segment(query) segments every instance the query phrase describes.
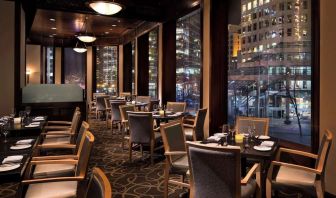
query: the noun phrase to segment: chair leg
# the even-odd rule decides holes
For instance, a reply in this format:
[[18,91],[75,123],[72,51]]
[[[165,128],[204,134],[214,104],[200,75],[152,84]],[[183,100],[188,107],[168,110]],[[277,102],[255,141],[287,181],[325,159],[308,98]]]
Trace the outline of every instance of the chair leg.
[[316,189],[316,192],[317,198],[324,198],[324,192],[321,181],[317,181],[315,185]]
[[153,156],[154,152],[154,140],[151,140],[150,150],[151,164],[152,166],[154,164],[154,160]]
[[164,198],[168,198],[168,189],[169,173],[169,163],[167,158],[166,160],[164,172]]
[[266,180],[266,198],[271,198],[272,196],[272,192],[271,181],[268,177]]
[[132,143],[133,142],[129,141],[129,162],[132,163]]

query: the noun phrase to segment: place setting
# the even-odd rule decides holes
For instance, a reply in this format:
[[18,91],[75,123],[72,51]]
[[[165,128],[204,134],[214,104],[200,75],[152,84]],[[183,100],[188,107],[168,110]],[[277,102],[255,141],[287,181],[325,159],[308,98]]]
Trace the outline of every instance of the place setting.
[[23,158],[23,155],[11,155],[13,156],[8,156],[3,159],[0,165],[0,172],[2,172],[14,170],[20,167],[21,166],[21,162]]
[[9,148],[12,150],[20,150],[27,149],[31,147],[32,147],[32,142],[33,144],[34,139],[23,139],[25,140],[20,140],[15,143],[15,145],[13,145]]

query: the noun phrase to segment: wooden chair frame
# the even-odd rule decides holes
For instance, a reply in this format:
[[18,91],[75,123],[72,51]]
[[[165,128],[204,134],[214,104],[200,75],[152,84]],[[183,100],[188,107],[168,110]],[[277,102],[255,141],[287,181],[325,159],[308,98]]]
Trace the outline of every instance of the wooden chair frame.
[[168,109],[166,110],[169,110],[169,106],[172,105],[176,105],[174,104],[180,105],[184,105],[183,112],[187,111],[186,110],[186,106],[187,106],[186,102],[167,102],[166,108]]
[[[92,171],[92,176],[90,180],[88,185],[92,184],[91,183],[92,178],[95,176],[103,185],[104,195],[103,197],[106,198],[112,198],[112,190],[111,185],[107,177],[101,169],[97,167],[94,167]],[[89,187],[88,189],[87,187],[86,196],[87,197]]]
[[264,132],[263,135],[267,135],[268,137],[269,133],[269,118],[264,118],[254,117],[238,116],[237,115],[236,122],[235,130],[238,131],[240,125],[240,121],[245,120],[247,120],[253,123],[254,125],[254,122],[265,122]]
[[[192,130],[193,141],[197,141],[196,132],[196,128],[197,120],[199,115],[199,111],[197,111],[196,116],[193,118],[189,118],[183,119],[183,125],[183,126],[187,128],[191,128]],[[188,122],[194,123],[191,125],[192,124],[188,124],[184,123],[185,121]],[[206,108],[202,108],[204,109],[199,109],[201,110],[208,109]],[[203,128],[203,132],[204,134],[204,130]]]
[[135,105],[120,105],[119,107],[121,118],[121,125],[122,141],[122,149],[124,149],[124,142],[125,140],[129,140],[129,136],[127,137],[126,135],[129,129],[128,128],[128,121],[126,114],[127,112],[124,111],[123,108],[128,107],[133,107],[133,112],[137,111],[136,110]]

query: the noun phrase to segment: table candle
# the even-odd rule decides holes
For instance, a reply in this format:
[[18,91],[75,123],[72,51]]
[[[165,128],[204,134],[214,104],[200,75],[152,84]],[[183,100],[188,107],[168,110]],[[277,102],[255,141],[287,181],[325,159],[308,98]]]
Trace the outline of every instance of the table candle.
[[244,135],[242,134],[236,134],[235,137],[235,141],[238,143],[242,143],[243,141]]
[[163,117],[164,115],[164,110],[160,110],[159,113],[159,115]]
[[14,124],[20,124],[21,122],[21,117],[18,117],[14,118]]

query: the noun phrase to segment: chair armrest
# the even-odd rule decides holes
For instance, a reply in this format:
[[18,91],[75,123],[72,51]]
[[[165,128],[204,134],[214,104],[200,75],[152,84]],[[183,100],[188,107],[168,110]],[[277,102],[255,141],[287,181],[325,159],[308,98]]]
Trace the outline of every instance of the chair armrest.
[[52,131],[45,133],[41,133],[42,136],[51,135],[55,135],[55,137],[58,136],[69,136],[75,134],[70,132],[70,131]]
[[156,132],[160,132],[160,127],[155,128],[153,129],[155,133]]
[[70,181],[81,181],[85,179],[85,177],[83,176],[76,176],[74,177],[63,177],[47,178],[33,179],[29,179],[21,181],[21,184],[25,185],[37,183],[53,182]]
[[52,160],[56,160],[71,159],[78,160],[78,156],[76,155],[59,155],[55,156],[44,156],[34,157],[33,156],[32,161],[37,161]]
[[41,149],[75,149],[76,147],[76,145],[74,144],[46,144],[42,145],[44,144],[40,144],[36,146],[38,147],[36,148]]
[[[251,169],[249,171],[245,177],[241,180],[241,184],[244,185],[246,185],[252,177],[254,174],[259,174],[259,175],[257,175],[257,181],[259,177],[260,180],[260,163],[259,165],[259,163],[255,163]],[[258,184],[258,181],[257,182]]]
[[293,164],[282,162],[276,161],[272,161],[270,169],[271,167],[273,170],[273,166],[284,166],[296,169],[305,171],[313,173],[320,175],[321,175],[321,171],[320,171],[316,169],[311,168],[299,165]]
[[194,128],[194,126],[189,124],[183,124],[183,127],[192,128]]
[[70,125],[73,123],[69,121],[48,121],[47,123],[49,126],[49,124],[64,125]]
[[189,118],[184,118],[183,121],[185,122],[189,122],[194,123],[195,122],[195,118],[191,118],[187,117]]
[[287,153],[299,155],[312,158],[315,159],[319,158],[318,157],[318,155],[311,153],[297,150],[284,148],[280,148],[278,152],[276,157],[276,161],[280,161],[281,152],[282,153]]
[[185,151],[167,151],[163,154],[168,155],[185,155],[188,153]]

